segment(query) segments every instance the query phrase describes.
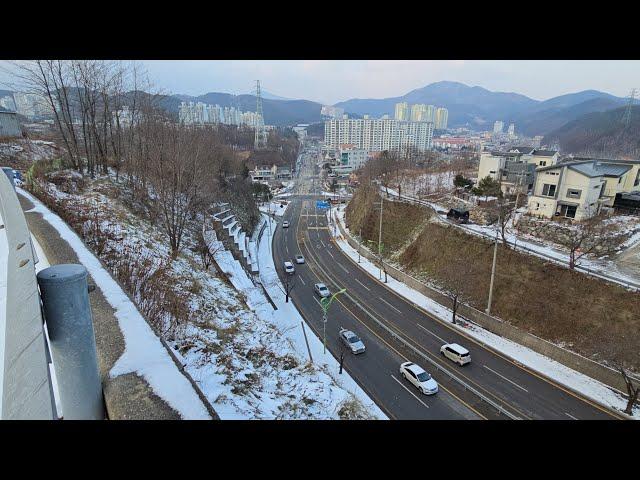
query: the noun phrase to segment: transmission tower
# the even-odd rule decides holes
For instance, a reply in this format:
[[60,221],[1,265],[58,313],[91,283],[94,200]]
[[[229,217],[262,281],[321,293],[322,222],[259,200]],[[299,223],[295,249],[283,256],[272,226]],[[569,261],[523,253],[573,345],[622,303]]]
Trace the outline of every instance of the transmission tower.
[[635,98],[636,90],[637,89],[633,88],[630,93],[629,97],[629,101],[627,105],[627,107],[623,116],[622,121],[625,125],[626,129],[629,125],[631,118],[631,113]]
[[263,114],[261,93],[260,86],[260,81],[256,79],[256,118],[255,141],[254,147],[256,150],[263,149],[267,148],[267,136],[265,127],[264,122]]

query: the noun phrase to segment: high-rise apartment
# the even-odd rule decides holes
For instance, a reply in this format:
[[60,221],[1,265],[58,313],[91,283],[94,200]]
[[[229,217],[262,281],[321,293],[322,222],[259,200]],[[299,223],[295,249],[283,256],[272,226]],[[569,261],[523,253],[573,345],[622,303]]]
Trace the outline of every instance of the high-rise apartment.
[[405,121],[409,120],[409,107],[408,103],[404,102],[400,103],[395,104],[395,118],[396,120]]
[[325,122],[325,147],[336,148],[343,144],[353,144],[356,148],[373,151],[393,150],[397,151],[411,149],[422,151],[432,148],[433,122],[413,122],[386,118],[378,119],[372,119],[367,116],[362,119],[350,119],[345,116],[341,119],[333,119]]
[[441,107],[436,109],[435,116],[435,128],[438,129],[443,129],[443,130],[447,128],[448,118],[448,109]]

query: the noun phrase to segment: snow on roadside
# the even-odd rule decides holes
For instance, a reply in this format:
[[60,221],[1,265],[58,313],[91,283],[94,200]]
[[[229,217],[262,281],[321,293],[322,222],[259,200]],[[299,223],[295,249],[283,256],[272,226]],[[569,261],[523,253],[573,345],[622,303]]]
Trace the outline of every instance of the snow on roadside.
[[263,213],[268,213],[277,216],[283,216],[285,212],[289,202],[282,200],[284,201],[273,201],[264,203],[259,206],[259,210]]
[[[477,325],[465,322],[465,326],[451,325],[455,328],[513,359],[527,367],[544,375],[563,385],[616,410],[623,411],[626,406],[626,401],[624,396],[602,383],[521,345],[494,334]],[[387,286],[402,296],[445,322],[451,323],[452,311],[448,308],[427,297],[406,285],[389,276]],[[357,262],[359,257],[357,250],[341,237],[337,229],[335,241],[344,253]],[[364,257],[360,256],[360,267],[377,279],[379,268]],[[336,216],[344,229],[348,232],[344,220],[344,207],[338,209]],[[633,418],[640,419],[640,407],[635,407]]]
[[314,365],[334,382],[359,400],[368,410],[374,418],[389,419],[360,387],[347,372],[338,375],[339,363],[330,352],[324,355],[322,342],[308,326],[292,301],[286,302],[284,290],[277,273],[272,254],[272,237],[277,227],[277,223],[272,219],[267,219],[272,222],[271,237],[269,233],[269,229],[265,230],[260,243],[258,253],[260,257],[260,278],[269,295],[279,309],[271,312],[271,320],[279,329],[302,358],[308,359],[308,351],[301,323],[305,323],[306,334]]
[[70,227],[29,192],[19,189],[19,193],[29,199],[36,206],[30,211],[41,213],[44,220],[57,230],[63,240],[67,242],[75,252],[79,260],[87,269],[108,302],[113,308],[125,341],[125,350],[109,372],[113,377],[129,373],[137,373],[147,381],[155,393],[179,413],[183,419],[211,419],[209,413],[189,382],[180,372],[166,350],[132,302]]

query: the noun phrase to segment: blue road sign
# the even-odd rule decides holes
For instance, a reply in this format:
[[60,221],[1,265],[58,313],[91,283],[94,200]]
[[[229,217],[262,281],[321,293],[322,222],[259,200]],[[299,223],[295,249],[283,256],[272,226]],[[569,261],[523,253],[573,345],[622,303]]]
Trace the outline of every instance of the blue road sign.
[[316,208],[319,209],[329,209],[330,207],[330,206],[329,202],[320,200],[319,200],[317,201],[316,202]]

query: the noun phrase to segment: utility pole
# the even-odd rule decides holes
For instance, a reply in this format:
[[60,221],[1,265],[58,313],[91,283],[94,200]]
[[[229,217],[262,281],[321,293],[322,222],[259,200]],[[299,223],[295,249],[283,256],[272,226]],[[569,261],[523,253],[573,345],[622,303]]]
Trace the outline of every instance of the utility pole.
[[[489,316],[491,313],[491,308],[495,275],[497,255],[498,243],[498,236],[499,232],[496,228],[496,236],[494,245],[494,249],[491,274],[489,294],[487,307],[486,312]],[[503,169],[499,169],[498,171],[500,186],[500,192],[501,194],[502,173]],[[501,224],[501,210],[499,207],[498,212],[498,229]]]
[[382,246],[381,242],[382,236],[382,230],[383,202],[384,198],[381,194],[380,209],[379,235],[378,250],[380,265],[380,279],[382,279]]
[[623,116],[622,121],[625,125],[625,128],[628,128],[631,118],[631,112],[634,101],[636,90],[637,89],[633,88],[630,93],[629,97],[629,101],[625,110],[625,112]]
[[359,232],[358,243],[358,255],[359,255],[358,259],[358,263],[360,263],[361,259],[361,243],[362,239],[361,234],[362,229],[360,228]]

